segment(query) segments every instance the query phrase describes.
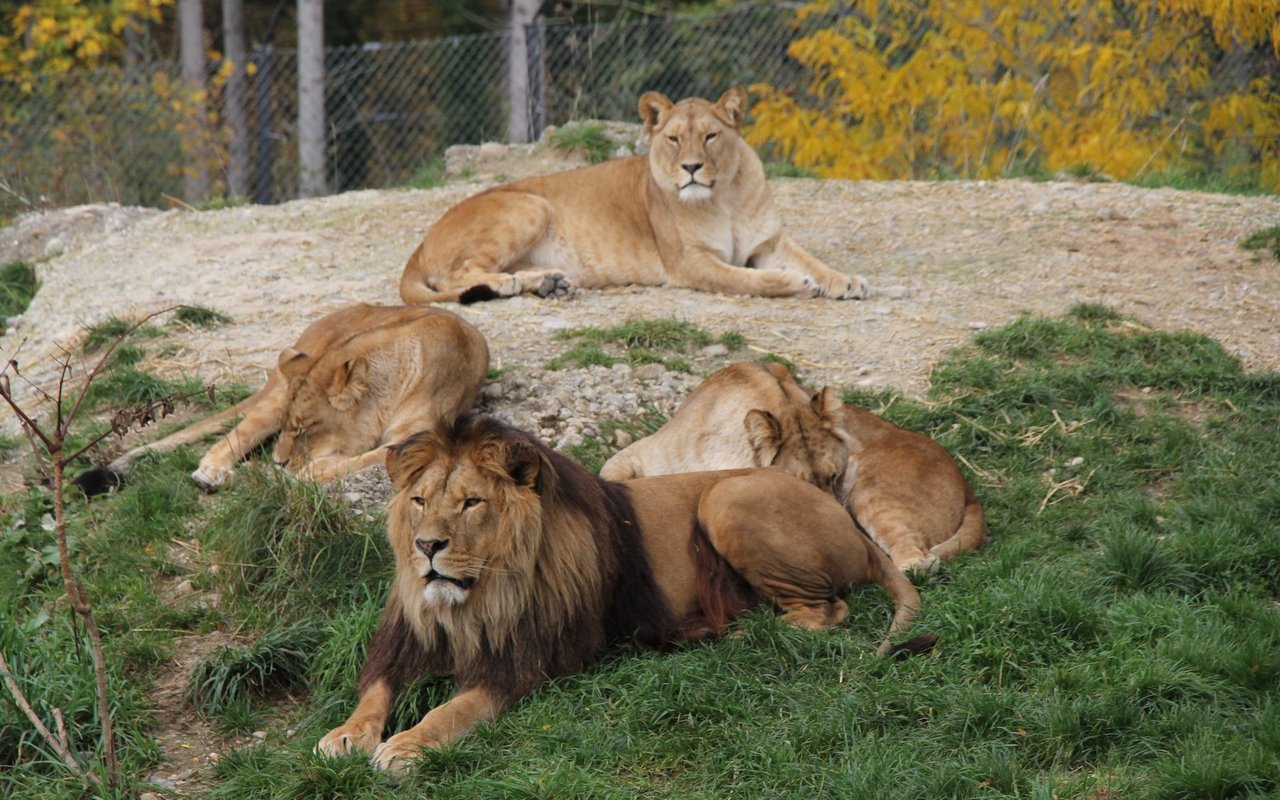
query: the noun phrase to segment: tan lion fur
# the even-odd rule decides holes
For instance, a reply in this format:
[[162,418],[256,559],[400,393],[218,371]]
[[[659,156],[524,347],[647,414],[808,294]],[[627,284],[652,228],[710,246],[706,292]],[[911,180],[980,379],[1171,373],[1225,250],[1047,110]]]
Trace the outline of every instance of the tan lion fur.
[[[829,386],[810,399],[784,366],[776,364],[737,364],[718,371],[697,387],[659,431],[626,447],[605,464],[600,475],[614,479],[704,469],[720,469],[773,464],[820,487],[831,489],[850,509],[860,525],[903,570],[935,570],[939,561],[981,545],[987,536],[984,515],[972,489],[947,451],[930,438],[901,428],[853,405],[840,405]],[[848,455],[847,468],[833,469],[832,464]]]
[[753,296],[861,298],[867,291],[864,279],[834,271],[800,247],[783,232],[759,158],[738,132],[748,104],[745,90],[734,87],[714,103],[695,97],[675,103],[655,91],[641,96],[638,109],[651,142],[649,155],[623,158],[559,174],[529,178],[483,191],[452,208],[430,228],[403,270],[399,293],[406,303],[461,302],[522,294],[563,295],[575,287],[594,288],[632,284],[677,287]]
[[455,417],[473,405],[488,368],[488,349],[482,335],[466,321],[443,309],[414,306],[382,306],[359,304],[331,313],[308,326],[292,347],[283,351],[262,389],[237,405],[154,442],[130,450],[109,464],[110,473],[122,477],[143,453],[168,451],[218,432],[235,419],[240,421],[208,450],[191,477],[210,489],[226,483],[238,461],[269,437],[279,432],[272,459],[291,472],[319,480],[329,480],[384,462],[385,446],[438,419]]
[[[693,473],[615,483],[595,477],[530,436],[488,416],[466,414],[453,424],[417,434],[393,448],[386,464],[397,489],[388,516],[388,537],[396,559],[396,573],[381,623],[370,644],[359,681],[357,706],[347,722],[323,736],[316,748],[328,756],[363,751],[381,768],[402,772],[423,747],[441,747],[483,721],[492,720],[523,695],[555,677],[580,671],[597,660],[611,641],[632,640],[658,647],[684,637],[716,634],[734,615],[763,600],[777,605],[788,622],[815,629],[839,623],[848,612],[841,597],[849,585],[870,580],[887,588],[896,603],[891,635],[910,623],[920,596],[893,563],[861,534],[839,503],[822,491],[777,469]],[[403,687],[424,675],[454,676],[458,693],[411,728],[381,740],[390,710]],[[887,637],[877,652],[890,650]]]

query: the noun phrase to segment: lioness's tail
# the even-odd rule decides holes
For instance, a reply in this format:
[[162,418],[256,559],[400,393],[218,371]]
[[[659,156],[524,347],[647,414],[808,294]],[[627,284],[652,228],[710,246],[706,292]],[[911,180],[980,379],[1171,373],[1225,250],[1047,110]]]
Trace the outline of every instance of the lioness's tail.
[[973,549],[982,545],[986,539],[986,527],[984,513],[971,488],[966,486],[965,507],[960,524],[953,536],[931,548],[929,552],[941,560],[946,560],[965,550]]
[[268,387],[264,387],[259,392],[227,409],[197,422],[155,442],[136,447],[124,453],[105,466],[92,468],[77,476],[72,482],[90,496],[105,492],[122,484],[136,461],[145,454],[151,452],[161,453],[170,451],[184,445],[198,441],[207,435],[220,431],[232,420],[240,416],[266,393]]
[[[895,614],[885,638],[876,650],[877,656],[885,656],[895,649],[891,639],[897,633],[909,627],[921,605],[921,599],[914,585],[892,561],[887,554],[868,537],[866,543],[869,556],[869,578],[889,592],[895,603]],[[907,643],[906,647],[910,648],[911,643]]]

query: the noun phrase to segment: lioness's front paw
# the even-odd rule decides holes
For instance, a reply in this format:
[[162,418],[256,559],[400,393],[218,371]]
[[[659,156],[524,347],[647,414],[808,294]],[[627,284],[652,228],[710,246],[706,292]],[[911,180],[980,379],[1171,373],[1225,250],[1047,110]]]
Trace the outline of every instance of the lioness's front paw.
[[823,295],[835,299],[863,299],[867,296],[869,289],[867,282],[861,275],[845,275],[837,273],[834,277],[825,282],[822,288]]
[[901,571],[906,574],[925,574],[934,573],[939,569],[940,561],[936,555],[929,554],[924,556],[907,559],[901,564]]
[[554,273],[544,277],[536,291],[537,295],[542,298],[562,299],[572,294],[575,288],[569,277],[560,273]]
[[233,469],[214,465],[200,464],[196,470],[191,473],[191,478],[202,488],[208,491],[213,491],[226,485],[230,480]]
[[316,746],[316,752],[329,757],[343,756],[353,752],[373,753],[379,745],[379,733],[366,726],[347,723],[332,730],[319,741]]
[[403,776],[411,769],[413,760],[419,757],[423,748],[431,746],[431,742],[424,742],[412,729],[392,736],[376,747],[370,758],[371,763],[376,767],[387,771],[397,776]]
[[819,296],[823,293],[821,286],[810,276],[802,272],[790,270],[777,270],[776,275],[776,284],[779,290],[777,296],[786,296],[806,298]]

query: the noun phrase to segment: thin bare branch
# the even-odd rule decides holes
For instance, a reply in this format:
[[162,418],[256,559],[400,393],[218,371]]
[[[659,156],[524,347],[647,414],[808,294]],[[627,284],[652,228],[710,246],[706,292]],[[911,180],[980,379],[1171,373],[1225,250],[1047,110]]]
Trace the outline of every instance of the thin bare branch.
[[12,396],[8,380],[0,380],[0,398],[3,398],[14,412],[26,430],[38,437],[48,451],[52,453],[53,442],[39,427],[35,421],[27,415]]
[[96,775],[85,770],[76,760],[65,743],[67,739],[60,712],[55,709],[55,718],[58,722],[59,736],[55,737],[35,712],[15,680],[10,666],[4,653],[0,650],[0,674],[9,693],[15,703],[32,724],[36,731],[54,751],[67,767],[79,776],[95,785],[100,785],[101,781]]

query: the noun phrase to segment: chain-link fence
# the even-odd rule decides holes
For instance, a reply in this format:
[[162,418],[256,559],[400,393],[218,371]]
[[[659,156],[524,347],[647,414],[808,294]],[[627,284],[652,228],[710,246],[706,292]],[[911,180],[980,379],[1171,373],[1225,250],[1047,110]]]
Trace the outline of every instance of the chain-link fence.
[[[226,106],[229,65],[213,64],[205,92],[192,92],[180,82],[175,64],[154,64],[140,70],[107,69],[39,79],[26,87],[0,81],[0,220],[27,209],[99,201],[164,206],[184,200],[184,179],[201,172],[209,177],[205,201],[227,196],[232,112]],[[485,34],[418,42],[330,48],[326,51],[327,188],[331,191],[413,184],[434,174],[447,145],[507,139],[510,97],[507,88],[509,36]],[[745,6],[716,14],[583,25],[541,21],[527,29],[530,133],[535,139],[543,126],[584,118],[635,120],[638,95],[653,88],[676,98],[692,95],[716,97],[728,87],[763,80],[786,86],[795,67],[786,54],[794,8],[771,4]],[[254,202],[278,202],[298,196],[297,52],[286,48],[259,48],[248,55],[243,98],[247,184],[243,193]]]
[[[754,115],[753,141],[770,151],[828,174],[854,177],[991,176],[1038,162],[1087,163],[1099,153],[1121,153],[1145,170],[1186,154],[1211,169],[1238,163],[1265,173],[1278,148],[1280,64],[1270,46],[1223,46],[1208,35],[1208,22],[1182,21],[1188,31],[1157,21],[1130,20],[1119,33],[1056,7],[1024,2],[1018,14],[995,15],[985,3],[966,11],[939,0],[896,4],[838,3],[797,14],[798,4],[754,3],[708,14],[576,24],[541,18],[518,36],[486,34],[407,43],[331,48],[326,51],[326,187],[330,191],[424,183],[438,171],[447,145],[508,139],[508,127],[528,120],[528,136],[571,119],[637,120],[637,97],[647,90],[715,98],[731,85],[765,84]],[[21,83],[0,81],[0,222],[25,209],[97,201],[163,206],[176,202],[214,202],[228,195],[229,174],[244,182],[236,191],[255,202],[280,202],[298,195],[297,52],[260,47],[248,55],[242,90],[230,85],[231,64],[213,64],[205,89],[193,91],[180,80],[173,64],[74,73]],[[1146,54],[1148,75],[1103,65],[1132,55],[1117,45],[1133,30],[1146,35],[1127,39],[1166,44]],[[511,81],[510,54],[521,37],[528,52],[515,60],[522,79]],[[190,179],[207,175],[203,188],[193,193]]]

